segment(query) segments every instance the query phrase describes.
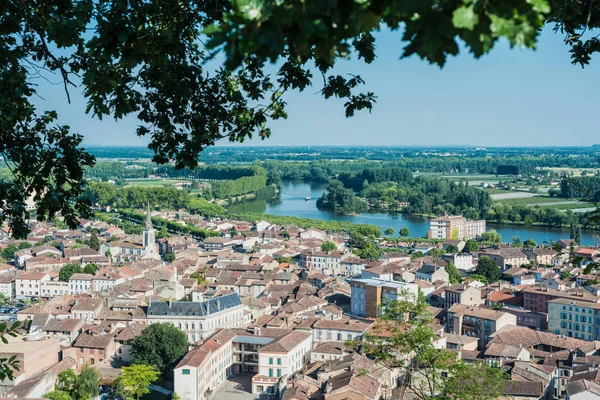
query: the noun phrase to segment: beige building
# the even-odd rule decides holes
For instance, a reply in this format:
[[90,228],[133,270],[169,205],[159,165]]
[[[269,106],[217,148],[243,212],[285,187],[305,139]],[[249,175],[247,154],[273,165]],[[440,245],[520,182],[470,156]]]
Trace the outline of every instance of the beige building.
[[479,340],[479,347],[483,349],[490,340],[489,336],[504,327],[510,325],[517,326],[517,316],[502,311],[486,308],[470,306],[459,304],[454,304],[448,309],[446,327],[446,332],[464,336],[477,337]]
[[473,306],[480,306],[483,302],[481,298],[481,291],[480,289],[463,284],[456,284],[450,286],[446,288],[445,293],[445,307],[446,309],[450,308],[453,304],[459,304]]
[[486,231],[486,224],[485,220],[480,220],[468,221],[464,216],[442,216],[444,217],[434,218],[430,220],[430,228],[428,232],[428,238],[439,239],[461,239],[463,240],[474,239],[480,236]]

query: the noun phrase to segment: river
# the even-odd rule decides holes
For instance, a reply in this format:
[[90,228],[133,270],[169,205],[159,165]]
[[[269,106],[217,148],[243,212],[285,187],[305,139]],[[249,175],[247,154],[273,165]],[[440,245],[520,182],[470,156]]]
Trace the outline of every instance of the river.
[[[429,228],[428,218],[408,217],[401,215],[392,215],[384,213],[366,213],[353,216],[336,215],[331,212],[317,209],[316,202],[325,189],[326,184],[312,184],[301,182],[283,182],[280,199],[272,202],[261,201],[249,202],[231,207],[233,212],[253,212],[327,220],[342,220],[354,223],[362,223],[380,226],[384,230],[389,227],[393,227],[396,235],[402,227],[407,227],[410,231],[410,237],[418,237],[425,236]],[[569,230],[565,228],[555,228],[534,226],[530,227],[519,225],[509,225],[505,224],[499,225],[489,223],[487,229],[494,229],[501,234],[504,242],[511,242],[513,237],[518,236],[521,240],[532,239],[538,244],[569,238]],[[582,231],[582,241],[584,245],[593,245],[594,241],[591,231]],[[312,198],[308,201],[304,200],[308,196]]]

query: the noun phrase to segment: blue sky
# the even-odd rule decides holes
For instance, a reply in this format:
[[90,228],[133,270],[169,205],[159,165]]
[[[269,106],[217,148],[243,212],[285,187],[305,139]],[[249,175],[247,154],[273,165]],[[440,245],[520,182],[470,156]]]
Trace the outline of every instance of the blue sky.
[[[365,90],[373,90],[379,99],[372,112],[361,112],[351,119],[344,118],[343,101],[331,99],[326,101],[317,94],[319,81],[303,93],[287,94],[289,119],[272,123],[272,137],[266,141],[252,140],[244,143],[254,145],[466,145],[501,146],[586,145],[600,143],[596,128],[596,116],[600,109],[600,66],[597,61],[584,69],[571,64],[567,47],[562,42],[562,38],[547,27],[542,34],[536,51],[512,49],[500,42],[489,55],[477,61],[464,50],[458,57],[450,58],[443,70],[414,58],[399,60],[402,47],[399,33],[387,32],[379,34],[377,41],[377,59],[372,65],[366,65],[360,61],[339,62],[335,72],[360,74],[366,81]],[[108,120],[100,121],[84,114],[85,101],[81,94],[72,93],[73,103],[68,105],[61,85],[54,86],[40,83],[39,92],[45,100],[35,101],[39,108],[55,108],[61,116],[61,121],[84,135],[86,144],[107,145],[145,145],[149,140],[135,136],[135,118],[118,121]]]

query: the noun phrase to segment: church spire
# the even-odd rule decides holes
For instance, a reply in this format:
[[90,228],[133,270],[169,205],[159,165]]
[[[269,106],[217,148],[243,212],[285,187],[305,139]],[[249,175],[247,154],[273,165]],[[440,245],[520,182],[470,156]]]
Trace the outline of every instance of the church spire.
[[152,224],[150,212],[149,201],[147,203],[147,211],[146,215],[145,228],[149,230],[150,228],[151,230],[153,226]]

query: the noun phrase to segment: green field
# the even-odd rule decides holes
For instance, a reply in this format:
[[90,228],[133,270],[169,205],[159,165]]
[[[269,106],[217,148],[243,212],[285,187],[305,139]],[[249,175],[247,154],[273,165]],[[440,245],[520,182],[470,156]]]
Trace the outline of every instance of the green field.
[[147,179],[134,179],[126,180],[127,184],[126,186],[152,187],[159,187],[167,185],[170,185],[184,181],[172,179],[149,178]]
[[545,196],[535,196],[537,197],[495,200],[495,202],[507,205],[516,206],[535,206],[560,210],[569,210],[593,207],[593,204],[586,202],[579,201],[575,199],[554,198]]

